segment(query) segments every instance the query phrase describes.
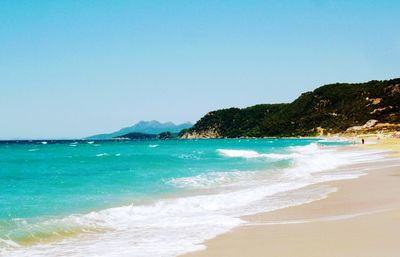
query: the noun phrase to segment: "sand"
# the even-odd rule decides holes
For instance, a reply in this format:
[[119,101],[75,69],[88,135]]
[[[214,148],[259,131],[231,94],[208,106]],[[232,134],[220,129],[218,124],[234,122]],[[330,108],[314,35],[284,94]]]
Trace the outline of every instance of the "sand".
[[[185,257],[255,257],[259,256],[284,257],[400,257],[400,164],[399,153],[391,151],[386,161],[368,165],[368,174],[357,179],[324,183],[327,186],[337,187],[337,192],[331,194],[325,199],[302,205],[283,209],[272,212],[243,217],[243,219],[249,221],[248,225],[242,226],[206,242],[206,250],[186,254]],[[393,150],[399,149],[400,139],[387,139],[363,146],[367,148],[376,147]],[[366,165],[360,164],[358,168],[363,169]]]

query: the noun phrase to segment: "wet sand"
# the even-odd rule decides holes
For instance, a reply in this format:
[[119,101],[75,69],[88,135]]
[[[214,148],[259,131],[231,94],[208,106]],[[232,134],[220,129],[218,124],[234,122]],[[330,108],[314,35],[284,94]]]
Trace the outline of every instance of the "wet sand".
[[[391,152],[386,160],[367,165],[363,164],[351,167],[362,170],[368,168],[368,174],[357,179],[323,183],[324,185],[338,188],[336,192],[332,193],[325,199],[302,205],[287,208],[271,212],[242,217],[250,223],[206,242],[207,250],[186,254],[185,257],[255,257],[260,256],[285,257],[400,257],[400,160],[397,153]],[[381,140],[376,144],[367,145],[362,147],[388,149],[395,151],[399,146],[399,139]]]

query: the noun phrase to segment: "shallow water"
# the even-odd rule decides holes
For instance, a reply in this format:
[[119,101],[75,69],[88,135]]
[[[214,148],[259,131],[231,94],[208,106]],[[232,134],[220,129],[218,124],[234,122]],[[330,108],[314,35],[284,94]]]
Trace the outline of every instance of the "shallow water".
[[357,171],[334,172],[333,168],[381,157],[370,151],[339,151],[338,146],[349,144],[347,142],[312,139],[222,139],[218,140],[191,140],[96,142],[80,141],[46,142],[9,142],[0,144],[0,256],[171,256],[202,248],[202,242],[243,223],[239,216],[308,202],[324,197],[335,189],[325,187],[315,187],[296,194],[294,190],[324,181],[355,178],[363,174]]

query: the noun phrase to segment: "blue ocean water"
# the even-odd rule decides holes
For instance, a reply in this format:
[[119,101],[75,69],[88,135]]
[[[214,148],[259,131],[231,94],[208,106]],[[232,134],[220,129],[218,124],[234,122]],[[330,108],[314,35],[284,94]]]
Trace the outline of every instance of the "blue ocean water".
[[[202,241],[241,224],[240,215],[289,206],[288,199],[276,197],[267,204],[259,205],[263,201],[267,201],[270,196],[284,193],[332,178],[319,178],[311,174],[349,163],[354,157],[337,151],[337,146],[349,144],[347,142],[312,139],[216,139],[212,140],[120,141],[86,141],[0,142],[0,255],[15,256],[114,256],[171,256],[199,248]],[[299,202],[321,197],[327,190],[301,195]],[[176,237],[173,245],[164,242],[165,237],[172,239],[172,235]],[[101,241],[103,246],[109,244],[106,249],[91,247]]]

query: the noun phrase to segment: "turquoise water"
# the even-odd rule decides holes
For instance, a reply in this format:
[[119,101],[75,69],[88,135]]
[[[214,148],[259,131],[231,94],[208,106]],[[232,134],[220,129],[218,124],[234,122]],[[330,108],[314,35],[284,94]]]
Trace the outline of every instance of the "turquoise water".
[[[39,244],[48,244],[49,249],[58,249],[52,244],[61,238],[79,237],[88,233],[106,237],[109,233],[118,233],[122,242],[124,233],[129,231],[130,235],[155,224],[163,218],[172,224],[178,215],[182,219],[192,218],[201,213],[203,217],[210,215],[210,221],[239,208],[250,208],[249,203],[259,195],[267,196],[275,192],[286,191],[281,189],[285,185],[288,189],[301,187],[311,183],[309,178],[292,179],[290,184],[282,184],[282,171],[292,167],[295,159],[302,155],[306,157],[297,159],[314,161],[312,155],[321,152],[320,148],[329,149],[333,146],[348,144],[344,142],[326,142],[316,139],[223,139],[217,140],[120,141],[110,142],[105,141],[91,142],[85,141],[0,143],[0,249],[11,256],[12,250],[24,250],[32,256],[52,256],[41,251],[36,255],[29,249]],[[239,201],[233,195],[241,190],[247,192],[256,188],[261,191]],[[146,257],[147,246],[136,242]],[[237,218],[220,230],[237,225]],[[87,252],[86,256],[104,256],[91,252]],[[327,150],[324,159],[331,155],[333,150]],[[141,256],[135,249],[136,253],[128,256]],[[204,207],[204,203],[214,203]],[[171,233],[169,229],[164,233]],[[155,252],[151,256],[158,256]]]
[[35,144],[0,144],[0,218],[28,218],[46,215],[65,215],[70,213],[83,212],[114,206],[126,202],[155,196],[178,189],[164,182],[172,178],[193,176],[202,173],[219,171],[251,170],[264,169],[266,165],[280,165],[267,159],[256,159],[248,160],[224,158],[218,154],[216,150],[221,148],[234,149],[250,149],[261,152],[278,152],[290,145],[304,145],[309,144],[311,140],[214,140],[182,141],[140,141],[102,142],[90,144],[86,142],[75,142],[44,144],[39,142]]

